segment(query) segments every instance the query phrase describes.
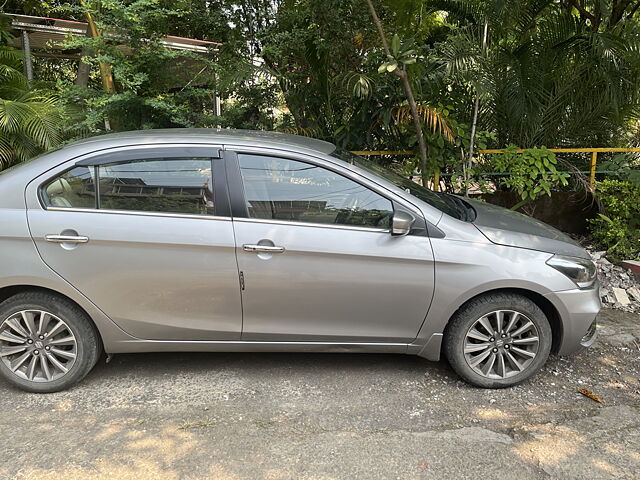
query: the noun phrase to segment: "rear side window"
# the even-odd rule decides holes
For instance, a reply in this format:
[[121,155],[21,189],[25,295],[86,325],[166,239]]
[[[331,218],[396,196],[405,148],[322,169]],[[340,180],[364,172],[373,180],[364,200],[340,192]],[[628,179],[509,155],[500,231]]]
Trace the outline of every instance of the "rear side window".
[[62,208],[96,208],[96,199],[94,171],[93,167],[75,167],[52,180],[43,186],[43,200],[47,206]]
[[137,160],[130,162],[98,166],[100,208],[104,209],[210,215],[214,215],[211,158],[173,158],[171,159],[159,159]]
[[203,215],[214,215],[212,164],[211,158],[155,158],[153,159],[138,159],[126,162],[86,167],[74,167],[45,184],[42,189],[42,195],[45,206],[60,208],[80,208]]

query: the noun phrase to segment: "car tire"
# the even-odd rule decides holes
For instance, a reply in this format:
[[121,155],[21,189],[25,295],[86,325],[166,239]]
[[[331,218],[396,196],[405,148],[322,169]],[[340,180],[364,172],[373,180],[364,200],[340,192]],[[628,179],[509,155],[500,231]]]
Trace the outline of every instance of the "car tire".
[[462,379],[475,386],[483,388],[504,388],[513,386],[525,381],[538,372],[548,359],[553,339],[550,324],[544,312],[530,299],[521,295],[510,293],[492,293],[471,300],[456,312],[447,326],[444,337],[444,354],[451,366]]
[[84,378],[95,365],[102,352],[102,345],[97,331],[87,314],[72,302],[62,297],[44,292],[31,291],[16,294],[0,304],[0,374],[10,383],[28,392],[51,393],[67,389]]

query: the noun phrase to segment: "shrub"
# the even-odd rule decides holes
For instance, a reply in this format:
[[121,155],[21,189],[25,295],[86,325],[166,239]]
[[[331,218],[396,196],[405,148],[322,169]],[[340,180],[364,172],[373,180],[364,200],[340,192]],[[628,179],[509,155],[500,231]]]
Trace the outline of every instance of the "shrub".
[[521,206],[545,194],[551,196],[551,188],[560,185],[566,186],[569,175],[557,170],[557,162],[555,154],[545,147],[528,149],[521,153],[517,153],[518,147],[510,144],[504,151],[505,153],[493,156],[492,164],[493,168],[500,172],[507,172],[511,175],[500,178],[500,184],[519,194],[522,201],[511,208],[515,210]]
[[604,248],[615,259],[640,259],[640,187],[628,182],[608,179],[598,184],[598,195],[604,209],[597,218],[589,220],[590,228],[593,238],[599,248]]

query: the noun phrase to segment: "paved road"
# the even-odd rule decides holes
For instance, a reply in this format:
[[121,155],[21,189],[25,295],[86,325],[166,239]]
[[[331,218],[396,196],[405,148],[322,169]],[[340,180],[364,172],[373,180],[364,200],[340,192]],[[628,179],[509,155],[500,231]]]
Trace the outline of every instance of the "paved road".
[[[525,385],[502,391],[479,390],[461,383],[446,365],[400,355],[274,354],[153,354],[116,356],[109,365],[99,365],[82,384],[70,391],[49,395],[27,395],[0,382],[0,431],[2,435],[0,478],[17,479],[101,478],[118,479],[356,479],[571,478],[640,478],[640,316],[607,311],[602,314],[601,339],[596,347],[573,358],[553,358],[542,373]],[[576,392],[586,387],[605,399],[602,405]]]

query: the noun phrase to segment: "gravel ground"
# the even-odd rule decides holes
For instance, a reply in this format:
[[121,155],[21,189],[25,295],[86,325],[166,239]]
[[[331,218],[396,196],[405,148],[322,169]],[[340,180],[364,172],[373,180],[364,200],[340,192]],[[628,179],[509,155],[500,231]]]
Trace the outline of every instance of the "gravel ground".
[[[601,315],[600,341],[591,349],[569,358],[553,357],[542,372],[526,385],[499,391],[475,389],[460,382],[447,365],[401,355],[266,354],[148,354],[116,356],[109,365],[100,364],[77,388],[48,396],[27,394],[0,382],[0,429],[3,441],[0,477],[14,479],[102,478],[117,479],[345,479],[480,478],[557,479],[640,478],[640,315],[605,309]],[[577,392],[586,387],[604,400],[601,404]]]

